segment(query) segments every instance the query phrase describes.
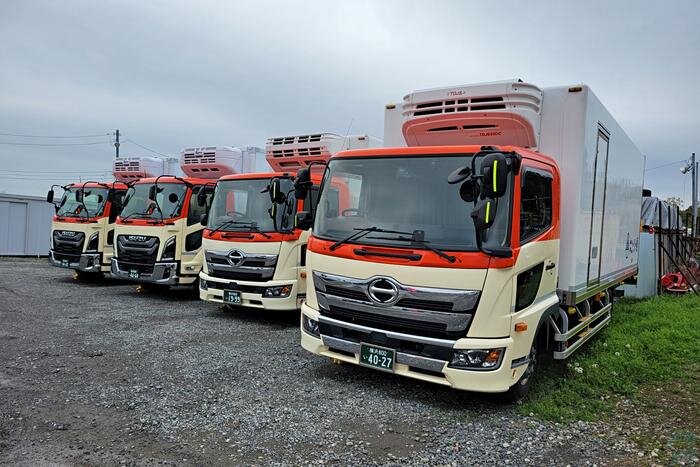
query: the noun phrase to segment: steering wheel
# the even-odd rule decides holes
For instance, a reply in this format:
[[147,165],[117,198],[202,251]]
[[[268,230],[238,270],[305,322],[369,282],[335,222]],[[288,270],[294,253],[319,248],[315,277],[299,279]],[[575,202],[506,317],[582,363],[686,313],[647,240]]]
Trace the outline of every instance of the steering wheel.
[[357,208],[347,208],[342,211],[342,216],[345,217],[359,217],[361,213],[359,209]]

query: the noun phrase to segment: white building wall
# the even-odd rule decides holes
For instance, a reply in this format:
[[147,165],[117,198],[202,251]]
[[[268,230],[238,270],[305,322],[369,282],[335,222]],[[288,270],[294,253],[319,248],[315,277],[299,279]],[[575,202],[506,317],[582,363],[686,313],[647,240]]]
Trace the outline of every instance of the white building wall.
[[0,194],[0,256],[46,256],[50,247],[50,238],[51,222],[54,211],[54,207],[41,197],[17,195]]

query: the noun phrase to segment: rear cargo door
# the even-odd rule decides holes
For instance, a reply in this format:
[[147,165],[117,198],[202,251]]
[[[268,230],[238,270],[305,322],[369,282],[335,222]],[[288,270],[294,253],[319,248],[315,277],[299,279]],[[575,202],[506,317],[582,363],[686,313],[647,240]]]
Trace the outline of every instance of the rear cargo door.
[[594,284],[600,281],[600,273],[602,249],[603,229],[605,217],[605,209],[609,142],[610,136],[608,131],[599,124],[597,138],[595,160],[594,159],[593,189],[591,209],[591,223],[589,245],[588,284]]

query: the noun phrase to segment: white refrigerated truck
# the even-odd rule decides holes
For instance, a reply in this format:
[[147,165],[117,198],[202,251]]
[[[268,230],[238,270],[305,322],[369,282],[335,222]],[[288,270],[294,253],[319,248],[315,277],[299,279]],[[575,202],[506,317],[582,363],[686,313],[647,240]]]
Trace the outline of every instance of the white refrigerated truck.
[[[417,91],[406,96],[402,103],[385,107],[385,142],[390,148],[341,152],[330,159],[322,186],[307,253],[308,287],[302,310],[301,345],[312,353],[461,389],[488,392],[507,392],[514,400],[527,393],[539,352],[549,351],[555,359],[565,359],[611,320],[613,290],[636,273],[644,157],[587,85],[542,88],[518,80]],[[346,184],[355,203],[348,209],[338,210],[327,186]],[[297,186],[303,191],[308,173],[299,172]]]

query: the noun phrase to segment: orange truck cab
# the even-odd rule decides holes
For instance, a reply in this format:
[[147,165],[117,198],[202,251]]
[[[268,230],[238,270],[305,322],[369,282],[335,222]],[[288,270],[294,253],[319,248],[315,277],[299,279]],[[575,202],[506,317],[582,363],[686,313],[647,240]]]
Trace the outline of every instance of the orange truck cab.
[[[506,393],[513,401],[527,394],[540,355],[547,352],[555,359],[567,358],[610,322],[615,288],[636,274],[644,158],[591,90],[584,85],[543,88],[516,80],[416,91],[406,96],[403,103],[386,106],[384,141],[393,147],[341,152],[330,158],[321,187],[307,251],[307,294],[301,309],[301,345],[310,353],[463,390]],[[349,188],[350,207],[341,210],[328,188],[340,182]],[[299,171],[297,180],[308,179],[306,171]],[[298,197],[304,198],[304,187],[298,183]]]
[[[234,174],[220,178],[217,183],[203,236],[204,264],[199,283],[200,299],[232,306],[241,306],[272,310],[298,310],[306,290],[306,246],[309,235],[308,227],[302,228],[295,223],[297,212],[313,210],[321,174],[314,174],[311,181],[311,195],[304,201],[296,200],[294,186],[294,170],[326,162],[331,155],[346,147],[370,147],[378,141],[366,135],[343,137],[328,133],[269,138],[266,145],[266,159],[275,172],[267,173]],[[347,201],[347,191],[338,190],[337,195]]]
[[51,246],[48,257],[51,265],[75,270],[79,274],[89,274],[100,275],[108,271],[113,250],[115,221],[122,208],[121,200],[128,188],[127,184],[116,181],[107,183],[97,182],[73,183],[62,187],[63,193],[60,201],[54,203],[54,187],[47,193],[47,201],[55,204],[56,213],[53,217],[51,231]]

